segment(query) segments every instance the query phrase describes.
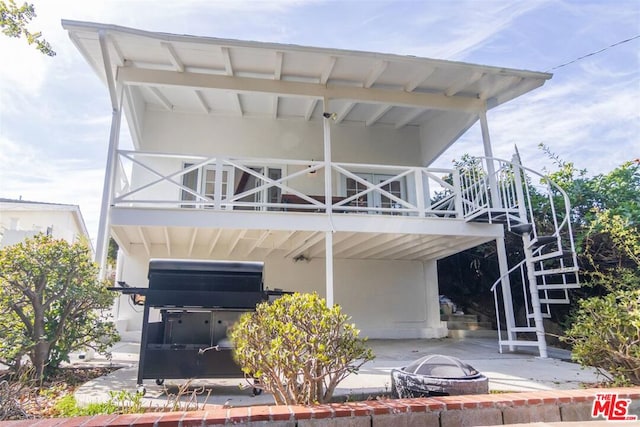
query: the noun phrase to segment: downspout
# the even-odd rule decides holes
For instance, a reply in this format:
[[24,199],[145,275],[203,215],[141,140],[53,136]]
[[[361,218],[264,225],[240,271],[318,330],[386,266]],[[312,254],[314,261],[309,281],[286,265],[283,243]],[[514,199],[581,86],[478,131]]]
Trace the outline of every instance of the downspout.
[[96,249],[95,261],[99,264],[100,268],[99,278],[103,280],[106,276],[109,237],[110,217],[110,210],[113,196],[113,192],[115,177],[115,170],[120,131],[122,111],[122,89],[119,97],[111,67],[111,63],[107,43],[106,34],[104,30],[100,30],[98,35],[110,98],[112,110],[112,117],[108,150],[104,181]]
[[325,207],[330,226],[329,230],[325,231],[325,263],[326,285],[326,303],[328,307],[332,307],[334,303],[333,262],[333,238],[332,209],[332,176],[331,153],[331,122],[332,116],[329,110],[329,101],[326,97],[323,101],[323,134],[324,156],[325,182]]

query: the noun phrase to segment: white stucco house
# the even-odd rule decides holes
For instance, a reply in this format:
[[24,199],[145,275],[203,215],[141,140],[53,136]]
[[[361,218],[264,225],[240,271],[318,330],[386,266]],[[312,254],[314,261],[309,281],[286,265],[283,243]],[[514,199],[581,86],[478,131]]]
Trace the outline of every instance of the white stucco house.
[[[446,324],[440,321],[437,260],[486,242],[496,241],[502,275],[495,286],[501,326],[500,346],[537,345],[543,357],[547,355],[542,322],[547,305],[563,300],[548,292],[575,287],[575,257],[569,224],[563,220],[564,205],[556,208],[549,235],[539,236],[534,212],[522,183],[524,168],[516,161],[493,159],[487,111],[542,86],[552,74],[398,55],[158,33],[111,25],[64,20],[62,24],[76,47],[108,89],[113,113],[96,258],[104,265],[108,238],[113,236],[121,250],[117,280],[144,287],[150,258],[263,261],[266,287],[321,294],[329,304],[339,303],[368,338],[431,338],[447,336]],[[479,120],[485,156],[476,167],[463,170],[430,168],[437,158]],[[513,314],[511,291],[517,280],[510,273],[523,272],[527,316],[521,325]],[[521,233],[528,257],[524,260],[507,260],[504,248],[505,229]],[[120,330],[140,330],[140,313],[123,302],[118,313]],[[123,115],[133,140],[133,150],[124,150],[118,145]],[[523,334],[533,335],[534,341],[522,339]]]
[[43,233],[58,239],[63,239],[71,243],[75,242],[79,239],[85,239],[91,247],[91,242],[79,206],[75,205],[29,201],[18,199],[0,198],[0,247],[12,245],[20,242],[39,233]]

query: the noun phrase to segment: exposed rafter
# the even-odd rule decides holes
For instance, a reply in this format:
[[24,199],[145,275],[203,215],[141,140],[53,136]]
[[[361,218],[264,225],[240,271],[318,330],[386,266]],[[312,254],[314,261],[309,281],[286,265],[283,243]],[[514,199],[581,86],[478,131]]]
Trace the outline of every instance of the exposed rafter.
[[151,250],[150,243],[145,235],[143,228],[144,227],[137,227],[138,232],[139,236],[147,254],[147,256],[151,257]]
[[291,250],[284,255],[285,258],[292,257],[294,258],[302,254],[307,250],[319,242],[324,240],[324,233],[320,232],[314,232],[303,240],[303,241]]
[[492,87],[487,88],[481,91],[478,95],[479,99],[484,100],[488,99],[490,93],[494,93],[499,92],[506,88],[510,86],[515,86],[519,84],[523,79],[520,77],[513,76],[513,77],[500,80],[497,84]]
[[230,50],[226,47],[221,47],[221,52],[222,54],[225,67],[225,71],[227,76],[232,76],[234,75],[234,71],[231,60],[230,54]]
[[171,246],[172,248],[171,241],[168,227],[164,226],[166,227],[163,227],[163,231],[165,239],[165,243],[167,250],[168,256],[171,257]]
[[161,42],[161,46],[166,49],[169,55],[169,59],[175,68],[177,72],[185,72],[185,65],[179,57],[175,50],[171,44],[167,42]]
[[200,105],[205,113],[207,113],[207,114],[211,112],[211,108],[204,97],[203,93],[199,90],[195,90],[195,94],[198,100]]
[[434,68],[425,68],[418,71],[411,80],[410,80],[404,85],[403,90],[407,92],[411,92],[423,82],[431,76],[438,68],[432,67]]
[[425,112],[425,110],[417,108],[416,108],[406,114],[405,115],[404,117],[397,121],[395,125],[395,129],[399,129],[405,126],[412,121]]
[[378,61],[372,69],[371,69],[369,74],[363,83],[364,87],[368,88],[372,86],[375,82],[386,69],[390,63],[387,61]]
[[292,239],[298,232],[294,230],[293,231],[289,231],[284,233],[282,237],[275,242],[274,241],[272,248],[266,253],[265,257],[272,253],[274,250],[281,249],[281,246],[290,239]]
[[465,88],[473,84],[479,80],[483,77],[484,73],[480,71],[476,71],[469,77],[456,83],[451,86],[445,91],[445,95],[450,97],[456,95]]
[[173,107],[172,103],[167,99],[157,87],[149,87],[150,91],[153,95],[167,110],[172,111],[174,107]]
[[[234,69],[232,64],[230,52],[229,48],[225,47],[221,47],[221,51],[225,67],[225,72],[228,77],[234,77]],[[233,106],[235,111],[241,116],[245,115],[244,114],[240,99],[240,93],[231,93],[231,102]]]
[[252,254],[271,234],[270,230],[266,230],[261,233],[261,235],[255,240],[254,244],[250,247],[248,251],[248,255]]
[[188,256],[192,255],[196,240],[198,233],[198,229],[197,227],[193,227],[189,243],[188,250]]
[[[273,80],[281,80],[282,74],[282,70],[284,54],[281,51],[277,51],[275,61],[274,73]],[[273,98],[272,117],[277,120],[278,114],[279,95],[275,95]]]
[[222,232],[222,228],[218,228],[215,232],[208,249],[208,253],[210,256],[213,252]]
[[348,102],[345,105],[337,115],[336,120],[335,118],[336,123],[340,123],[344,120],[351,110],[355,107],[356,103],[354,102]]
[[329,80],[334,68],[337,61],[337,59],[335,56],[331,56],[321,75],[320,80],[320,84],[325,85],[328,81]]
[[108,35],[107,38],[109,41],[114,53],[115,53],[116,64],[119,66],[124,66],[126,62],[126,60],[119,46],[114,38]]
[[232,244],[229,245],[229,248],[226,255],[230,256],[236,248],[239,243],[244,237],[248,230],[247,229],[243,229],[238,232]]
[[388,112],[394,106],[390,105],[381,105],[372,116],[371,116],[366,120],[365,125],[366,126],[371,126],[374,124]]
[[318,99],[314,99],[316,98],[309,100],[305,114],[305,120],[309,121],[315,109]]

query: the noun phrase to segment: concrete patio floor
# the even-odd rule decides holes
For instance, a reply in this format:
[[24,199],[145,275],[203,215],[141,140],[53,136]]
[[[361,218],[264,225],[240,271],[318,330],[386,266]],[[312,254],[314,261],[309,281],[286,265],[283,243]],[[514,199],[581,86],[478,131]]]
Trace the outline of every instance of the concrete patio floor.
[[[599,382],[603,377],[598,377],[594,369],[584,369],[570,361],[570,352],[563,350],[550,348],[548,359],[537,358],[537,350],[527,349],[499,354],[496,338],[444,338],[425,340],[370,340],[369,344],[376,356],[375,360],[364,365],[358,374],[347,377],[336,390],[336,395],[355,400],[373,398],[390,392],[390,369],[403,367],[415,360],[429,354],[440,354],[456,357],[469,364],[489,378],[489,391],[525,391],[580,388],[582,384]],[[139,343],[120,342],[113,347],[111,363],[100,355],[89,361],[78,359],[76,354],[72,359],[72,365],[115,365],[124,367],[110,374],[93,380],[79,387],[75,393],[77,401],[82,404],[109,400],[109,391],[125,390],[135,393]],[[207,398],[205,393],[197,398],[199,403],[233,406],[247,406],[273,403],[273,397],[267,393],[253,397],[251,388],[240,388],[241,384],[247,384],[243,378],[231,379],[192,379],[189,390],[204,386],[212,392]],[[186,380],[166,380],[164,386],[157,386],[154,380],[145,380],[145,405],[165,406],[171,403],[171,394],[176,394],[179,386],[185,384]]]

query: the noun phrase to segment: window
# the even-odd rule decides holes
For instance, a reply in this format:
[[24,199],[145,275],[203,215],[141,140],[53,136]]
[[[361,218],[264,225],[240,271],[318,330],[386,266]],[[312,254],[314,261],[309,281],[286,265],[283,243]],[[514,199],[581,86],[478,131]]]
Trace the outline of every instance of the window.
[[[231,167],[224,167],[221,176],[221,183],[222,201],[228,200],[234,195],[246,192],[264,185],[265,181],[254,175],[244,171],[235,179],[235,169]],[[216,178],[216,166],[205,166],[182,174],[182,185],[187,188],[211,200],[215,200]],[[237,206],[233,209],[242,210],[264,210],[265,206],[258,206],[263,203],[281,203],[281,188],[272,186],[238,199],[237,202],[254,204],[256,206]],[[270,179],[275,181],[282,178],[282,169],[266,167],[251,167],[252,170],[261,175],[265,175]],[[181,189],[181,201],[191,201],[202,200],[187,190]],[[200,206],[195,204],[183,203],[180,207],[193,208]],[[193,167],[194,163],[185,163],[182,168],[187,169]],[[214,205],[204,204],[204,208],[213,208]],[[223,209],[231,209],[231,206],[223,206]],[[276,210],[279,208],[265,208],[269,210]]]
[[[182,175],[182,185],[199,194],[211,200],[215,200],[216,174],[216,168],[213,166],[205,166],[205,167],[192,170]],[[222,201],[230,197],[233,186],[233,169],[229,167],[223,167],[221,183]],[[199,197],[183,189],[181,191],[181,200],[186,201],[192,201],[201,200]],[[194,204],[181,204],[181,207],[192,208],[199,206]],[[191,163],[185,163],[182,168],[187,169],[194,165]],[[206,204],[204,208],[211,208],[215,205]]]
[[[350,202],[350,205],[365,208],[398,208],[402,207],[398,202],[377,191],[371,191]],[[392,181],[379,188],[400,199],[405,200],[406,189],[404,177]],[[355,195],[367,189],[366,185],[352,178],[346,177],[345,184],[347,198]],[[367,173],[357,173],[359,177],[375,185],[382,183],[394,177],[394,175]],[[392,214],[389,212],[384,212],[382,211],[377,213]]]

